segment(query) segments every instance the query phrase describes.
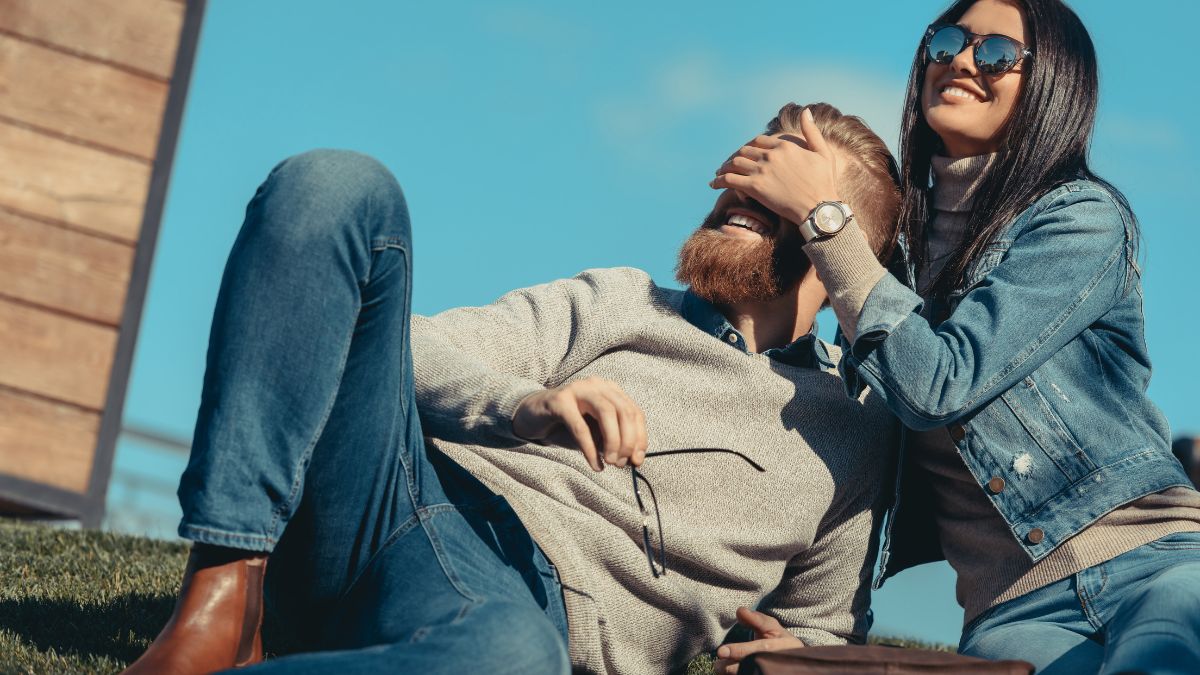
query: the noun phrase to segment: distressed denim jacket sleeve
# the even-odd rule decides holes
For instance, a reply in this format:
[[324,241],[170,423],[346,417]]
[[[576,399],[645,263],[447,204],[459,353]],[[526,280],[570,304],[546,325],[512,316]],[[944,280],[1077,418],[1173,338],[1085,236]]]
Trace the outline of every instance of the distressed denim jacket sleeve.
[[1136,239],[1131,218],[1108,191],[1092,183],[1072,183],[1053,191],[1028,210],[1001,237],[994,259],[985,258],[969,273],[964,292],[950,318],[935,326],[921,316],[922,298],[890,274],[884,276],[872,290],[858,317],[858,335],[841,365],[848,391],[853,394],[869,384],[910,429],[928,429],[947,425],[973,413],[1034,371],[1118,302],[1131,280]]

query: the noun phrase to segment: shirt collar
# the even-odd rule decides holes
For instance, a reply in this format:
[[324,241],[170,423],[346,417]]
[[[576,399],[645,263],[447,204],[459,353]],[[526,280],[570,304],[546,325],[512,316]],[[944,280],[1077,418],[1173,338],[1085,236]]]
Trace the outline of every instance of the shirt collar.
[[[749,354],[745,339],[713,304],[689,290],[685,292],[681,308],[681,316],[695,327],[728,345]],[[824,343],[816,337],[817,329],[815,320],[812,329],[808,334],[783,347],[769,349],[762,353],[773,360],[787,365],[811,368],[834,367]]]

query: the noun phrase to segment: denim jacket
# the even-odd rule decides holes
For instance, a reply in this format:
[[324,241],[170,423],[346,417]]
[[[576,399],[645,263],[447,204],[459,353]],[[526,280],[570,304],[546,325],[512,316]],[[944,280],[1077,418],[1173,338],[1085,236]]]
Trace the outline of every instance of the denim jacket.
[[[934,323],[920,316],[924,302],[914,291],[915,272],[904,247],[901,273],[908,285],[889,273],[873,288],[858,318],[858,335],[838,365],[850,395],[869,385],[909,429],[947,427],[970,473],[992,501],[1031,560],[1037,561],[1111,510],[1147,494],[1191,484],[1171,452],[1167,420],[1145,395],[1151,372],[1144,336],[1140,271],[1136,264],[1137,230],[1131,215],[1103,184],[1081,179],[1059,186],[1028,207],[973,263],[962,286],[949,295],[947,307],[933,308]],[[942,559],[930,491],[905,455],[902,443],[893,505],[889,511],[875,586],[906,567]]]

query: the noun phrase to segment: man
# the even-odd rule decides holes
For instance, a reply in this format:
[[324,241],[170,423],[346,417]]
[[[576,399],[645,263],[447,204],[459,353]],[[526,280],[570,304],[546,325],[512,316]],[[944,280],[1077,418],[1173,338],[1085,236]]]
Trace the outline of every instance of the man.
[[[184,513],[179,534],[196,542],[175,613],[134,672],[200,672],[258,661],[263,569],[268,603],[303,649],[321,649],[261,663],[257,671],[542,672],[669,672],[702,650],[714,648],[738,618],[755,629],[758,640],[735,648],[722,669],[753,650],[864,639],[874,532],[895,423],[877,399],[848,400],[835,372],[836,350],[815,338],[813,320],[826,295],[801,250],[798,227],[728,190],[681,252],[677,275],[690,291],[663,290],[637,269],[591,270],[572,279],[510,293],[489,307],[456,309],[430,318],[409,317],[410,231],[404,200],[391,174],[363,156],[328,151],[301,155],[278,166],[253,198],[227,267],[217,305],[193,453],[179,490]],[[841,160],[838,179],[882,256],[895,233],[895,166],[881,141],[857,120],[819,103],[810,108]],[[800,142],[801,107],[788,104],[766,130]]]

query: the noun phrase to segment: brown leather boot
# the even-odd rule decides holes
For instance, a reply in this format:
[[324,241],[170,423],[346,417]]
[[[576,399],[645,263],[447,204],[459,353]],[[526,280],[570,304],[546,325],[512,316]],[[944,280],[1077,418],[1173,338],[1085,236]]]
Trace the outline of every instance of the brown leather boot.
[[263,612],[263,581],[267,562],[266,555],[213,547],[195,545],[190,554],[179,597],[171,618],[144,654],[124,672],[129,674],[184,675],[207,673],[256,663],[262,660],[261,628]]

